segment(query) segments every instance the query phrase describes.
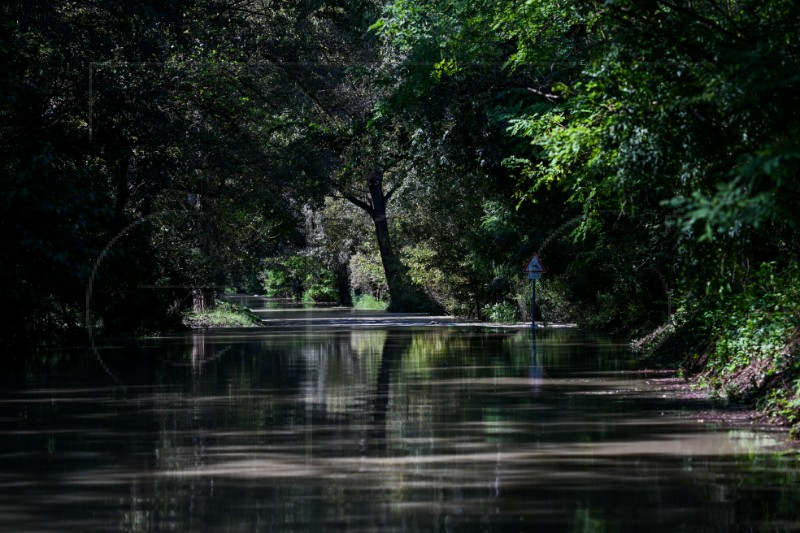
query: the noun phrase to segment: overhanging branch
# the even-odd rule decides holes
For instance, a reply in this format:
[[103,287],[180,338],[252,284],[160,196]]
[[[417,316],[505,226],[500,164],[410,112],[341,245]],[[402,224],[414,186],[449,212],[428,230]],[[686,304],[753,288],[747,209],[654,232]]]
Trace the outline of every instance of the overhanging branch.
[[369,214],[374,217],[375,213],[374,207],[368,203],[354,196],[349,194],[343,193],[342,196],[347,200],[358,207],[364,210]]

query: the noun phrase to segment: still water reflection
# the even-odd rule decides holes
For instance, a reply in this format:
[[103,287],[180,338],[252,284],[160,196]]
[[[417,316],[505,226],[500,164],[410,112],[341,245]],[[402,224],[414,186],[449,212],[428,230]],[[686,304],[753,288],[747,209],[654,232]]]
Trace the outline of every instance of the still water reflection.
[[784,529],[800,527],[800,491],[797,459],[770,451],[778,439],[771,433],[697,422],[707,405],[665,400],[624,347],[572,330],[540,332],[535,356],[529,332],[448,328],[335,328],[232,330],[187,335],[104,349],[101,356],[125,387],[116,387],[90,354],[62,353],[27,363],[22,380],[6,375],[0,395],[0,528],[5,530],[242,531],[416,530],[569,531]]

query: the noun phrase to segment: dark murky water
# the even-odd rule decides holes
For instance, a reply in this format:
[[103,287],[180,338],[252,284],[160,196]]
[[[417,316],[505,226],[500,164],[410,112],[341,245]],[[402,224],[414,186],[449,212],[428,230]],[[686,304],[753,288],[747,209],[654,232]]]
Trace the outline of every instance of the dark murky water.
[[130,531],[401,531],[626,531],[643,530],[688,531],[800,529],[800,466],[796,458],[771,452],[780,435],[698,422],[698,410],[709,406],[664,400],[640,373],[627,348],[571,330],[540,331],[535,357],[529,331],[449,328],[337,328],[307,324],[303,328],[221,331],[154,340],[100,350],[106,366],[125,386],[119,388],[90,353],[66,353],[28,362],[22,379],[4,375],[0,404],[0,528],[9,531],[119,530]]

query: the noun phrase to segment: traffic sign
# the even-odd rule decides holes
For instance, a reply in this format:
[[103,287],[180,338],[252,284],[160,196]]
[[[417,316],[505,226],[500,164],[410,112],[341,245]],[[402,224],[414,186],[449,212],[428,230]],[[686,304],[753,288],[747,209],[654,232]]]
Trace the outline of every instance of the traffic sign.
[[536,326],[536,322],[535,318],[536,314],[536,280],[540,279],[541,275],[547,271],[542,264],[537,252],[534,252],[528,261],[524,272],[528,274],[528,278],[532,281],[531,285],[532,289],[531,302],[531,326],[533,331],[535,332]]
[[[528,262],[524,272],[531,274],[541,274],[546,272],[545,268],[542,264],[537,253],[534,252]],[[529,278],[532,279],[539,279],[537,278]]]

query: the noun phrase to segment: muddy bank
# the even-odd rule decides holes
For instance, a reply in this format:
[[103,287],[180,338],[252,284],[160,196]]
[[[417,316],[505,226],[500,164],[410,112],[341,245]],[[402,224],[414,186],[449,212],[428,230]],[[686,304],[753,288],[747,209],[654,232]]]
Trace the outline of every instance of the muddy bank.
[[644,396],[654,399],[659,398],[668,406],[687,405],[687,415],[695,419],[698,424],[707,424],[727,426],[732,428],[757,429],[780,434],[784,441],[782,448],[794,450],[800,449],[800,441],[791,438],[789,432],[790,426],[778,418],[772,417],[747,404],[732,402],[719,396],[715,391],[701,385],[699,378],[687,380],[678,376],[678,371],[671,369],[644,369],[637,372],[651,388]]

